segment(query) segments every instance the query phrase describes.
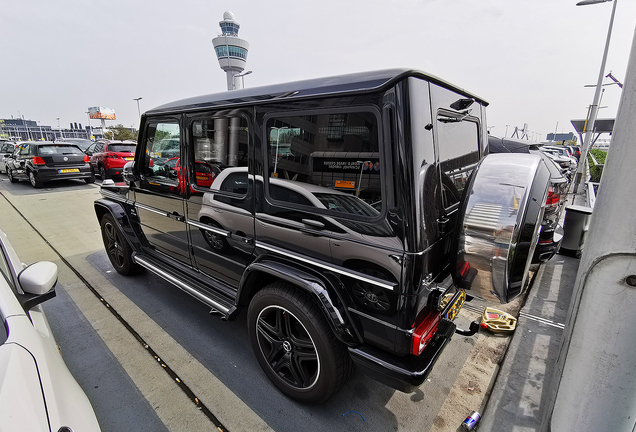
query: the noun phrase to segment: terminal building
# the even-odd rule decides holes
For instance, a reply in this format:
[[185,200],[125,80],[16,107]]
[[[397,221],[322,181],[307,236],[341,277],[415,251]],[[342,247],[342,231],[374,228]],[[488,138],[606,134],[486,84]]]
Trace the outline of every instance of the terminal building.
[[90,138],[90,133],[88,127],[83,128],[81,123],[70,123],[69,129],[56,128],[46,125],[42,125],[35,121],[18,118],[18,119],[10,118],[12,119],[0,119],[0,138],[6,139],[14,141],[43,140],[49,141],[60,140],[64,138]]

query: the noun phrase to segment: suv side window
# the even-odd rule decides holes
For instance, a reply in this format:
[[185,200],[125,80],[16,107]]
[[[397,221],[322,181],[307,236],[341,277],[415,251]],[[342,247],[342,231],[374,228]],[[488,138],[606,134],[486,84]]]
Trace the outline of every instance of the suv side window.
[[[194,164],[195,171],[191,178],[192,186],[202,191],[207,191],[218,174],[224,169],[230,167],[248,167],[249,141],[250,137],[248,124],[248,120],[240,114],[220,112],[207,114],[205,117],[193,118],[190,124],[193,148]],[[241,192],[235,192],[243,195],[247,194],[247,188],[241,188]],[[241,175],[247,184],[247,170]]]
[[[309,211],[327,214],[332,213],[340,217],[349,216],[377,217],[380,213],[369,205],[383,200],[382,181],[382,164],[380,155],[378,121],[377,115],[370,111],[348,111],[343,112],[271,118],[267,121],[267,156],[269,177],[291,181],[294,187],[302,191],[290,196],[291,190],[284,192],[271,181],[267,192],[270,198],[284,205],[311,207]],[[311,204],[317,200],[320,204]]]
[[142,169],[142,174],[147,180],[175,186],[178,186],[179,181],[176,170],[165,164],[167,160],[180,156],[180,126],[176,120],[166,120],[168,121],[149,122],[146,129],[145,140],[145,156]]
[[19,154],[21,156],[25,156],[29,155],[30,150],[30,146],[25,144],[20,147]]

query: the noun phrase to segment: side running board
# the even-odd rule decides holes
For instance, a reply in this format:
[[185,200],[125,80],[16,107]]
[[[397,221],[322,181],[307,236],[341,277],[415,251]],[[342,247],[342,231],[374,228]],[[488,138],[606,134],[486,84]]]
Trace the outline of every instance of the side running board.
[[187,293],[211,307],[215,311],[221,314],[223,319],[229,320],[235,317],[237,310],[236,306],[229,300],[220,295],[216,295],[210,292],[209,288],[206,289],[201,283],[188,276],[174,271],[166,267],[165,264],[154,258],[144,254],[134,253],[132,257],[134,262],[145,268],[160,277],[176,286]]

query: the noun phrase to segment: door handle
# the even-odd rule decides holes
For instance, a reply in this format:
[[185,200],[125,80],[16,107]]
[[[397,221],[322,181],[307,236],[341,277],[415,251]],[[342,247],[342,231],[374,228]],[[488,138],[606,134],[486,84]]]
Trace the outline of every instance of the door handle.
[[173,212],[167,216],[179,222],[183,222],[185,221],[185,217],[184,216],[177,213],[177,212]]
[[302,223],[310,227],[318,229],[322,229],[325,227],[324,223],[315,220],[307,219],[302,219]]

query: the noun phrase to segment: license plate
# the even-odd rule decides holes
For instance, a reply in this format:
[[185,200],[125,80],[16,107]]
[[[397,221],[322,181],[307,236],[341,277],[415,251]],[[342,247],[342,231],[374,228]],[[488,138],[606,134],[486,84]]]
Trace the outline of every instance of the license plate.
[[125,157],[124,159],[127,161],[131,161],[134,160],[134,157]]
[[79,172],[81,171],[77,168],[72,168],[74,169],[61,169],[57,171],[60,173],[74,173]]
[[459,312],[464,303],[466,299],[466,295],[464,290],[459,290],[460,294],[454,302],[448,311],[444,318],[446,318],[452,321],[453,321]]
[[204,176],[197,175],[196,178],[198,180],[208,180],[208,177]]

